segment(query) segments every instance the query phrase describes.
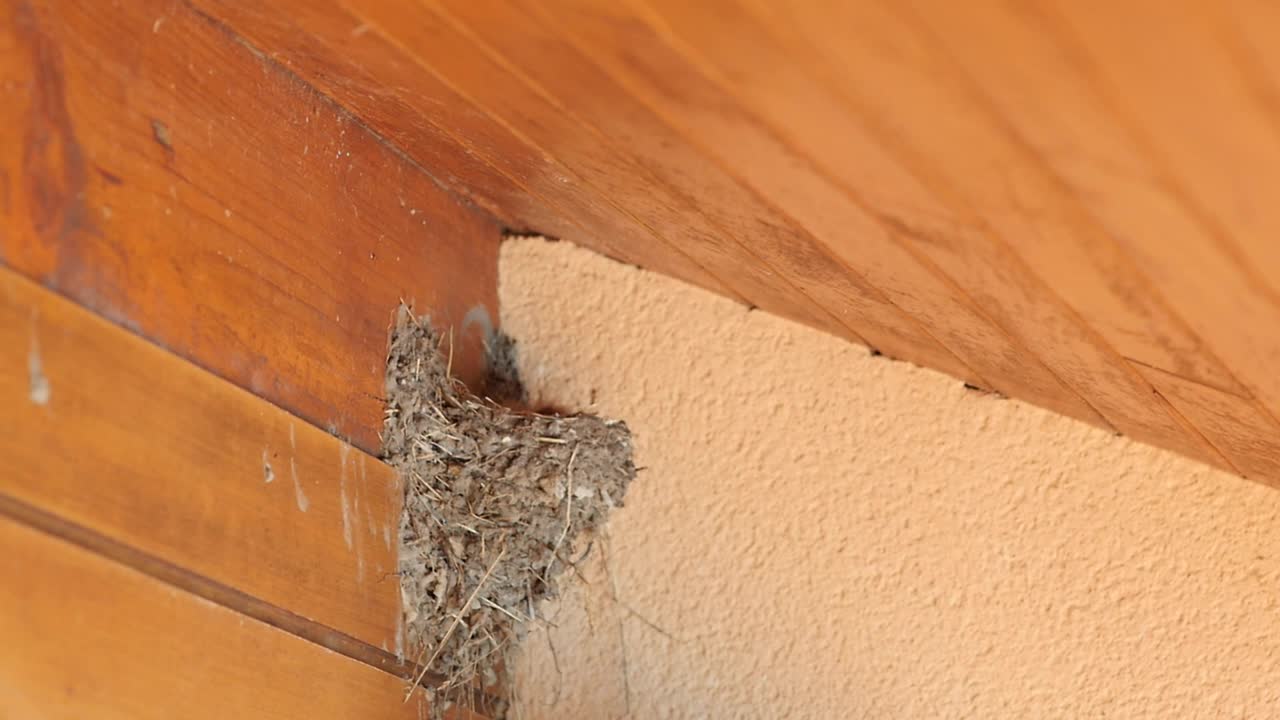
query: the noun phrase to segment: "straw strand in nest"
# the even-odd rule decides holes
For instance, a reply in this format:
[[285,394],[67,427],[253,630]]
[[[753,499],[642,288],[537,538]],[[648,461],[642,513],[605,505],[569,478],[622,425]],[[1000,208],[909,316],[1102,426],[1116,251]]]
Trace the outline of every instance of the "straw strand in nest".
[[634,474],[630,433],[624,423],[583,415],[568,417],[517,412],[475,396],[449,375],[449,364],[430,325],[402,306],[398,312],[387,363],[384,458],[400,471],[406,486],[400,534],[400,573],[408,646],[414,648],[423,673],[433,672],[445,679],[433,687],[433,713],[443,713],[452,690],[499,683],[497,670],[520,639],[540,600],[557,595],[557,584],[577,539],[595,530],[622,501]]

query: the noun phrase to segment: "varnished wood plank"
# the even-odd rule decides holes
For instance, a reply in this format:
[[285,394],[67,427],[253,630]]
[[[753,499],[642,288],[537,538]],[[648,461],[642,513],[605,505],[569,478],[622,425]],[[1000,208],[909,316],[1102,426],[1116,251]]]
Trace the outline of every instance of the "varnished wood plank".
[[[1110,343],[1140,363],[1255,406],[1241,417],[1259,421],[1253,435],[1280,434],[1280,425],[1250,398],[1276,383],[1275,354],[1266,347],[1277,340],[1274,333],[1258,333],[1258,323],[1280,327],[1280,307],[1260,299],[1192,209],[1180,202],[1167,177],[1143,146],[1109,110],[1104,96],[1093,87],[1083,60],[1062,42],[1045,42],[1063,31],[1052,13],[1008,12],[992,6],[957,12],[925,2],[918,17],[934,26],[934,34],[963,68],[1009,124],[1009,132],[1025,140],[1034,154],[1065,183],[1063,194],[1082,209],[1074,229],[1075,245],[1048,250],[1026,247],[1023,255],[1042,257],[1040,271]],[[1237,434],[1218,436],[1219,425],[1204,427],[1192,418],[1197,408],[1169,398],[1230,459]],[[1057,258],[1069,253],[1078,258],[1101,258],[1095,267],[1073,272]],[[1001,38],[999,44],[974,42],[979,34]],[[1004,60],[1010,53],[1022,59],[1014,65]],[[1219,359],[1223,356],[1231,358],[1231,370]]]
[[84,0],[7,1],[0,5],[0,115],[11,141],[0,145],[3,226],[0,255],[4,263],[322,427],[331,426],[369,451],[377,448],[384,349],[390,312],[402,297],[455,331],[457,369],[473,381],[482,375],[481,322],[463,330],[468,311],[495,316],[497,223],[461,207],[423,168],[409,161],[344,110],[185,4],[151,0],[112,5]]
[[259,47],[271,47],[272,57],[357,114],[375,130],[391,140],[426,167],[439,169],[436,175],[453,190],[495,214],[510,230],[535,232],[584,244],[612,257],[676,277],[745,302],[681,249],[634,216],[628,215],[607,198],[522,137],[517,128],[509,127],[477,107],[436,75],[433,69],[376,31],[372,25],[336,4],[295,3],[251,4],[221,0],[195,0],[198,7]]
[[719,267],[727,283],[754,304],[792,318],[805,319],[848,336],[857,329],[840,315],[841,309],[827,309],[800,290],[800,278],[761,259],[744,239],[711,222],[694,200],[658,178],[614,138],[578,118],[575,112],[559,103],[489,45],[481,42],[458,21],[427,3],[407,4],[396,0],[360,3],[359,15],[394,38],[490,114],[516,126],[530,140],[636,217],[649,218],[657,232],[664,233],[707,267]]
[[[997,322],[1031,350],[1121,433],[1225,466],[1221,454],[1136,371],[1021,255],[1029,250],[1043,251],[1056,257],[1053,277],[1068,280],[1086,271],[1091,258],[1076,246],[1078,229],[1051,178],[1012,142],[989,112],[950,80],[953,70],[927,38],[889,6],[833,4],[822,13],[782,13],[763,3],[752,4],[759,20],[785,40],[799,67],[816,68],[848,123],[846,137],[860,139],[855,148],[862,154],[845,156],[845,166],[869,168],[867,174],[882,181],[858,186],[875,205],[886,208],[921,207],[920,194],[942,202],[944,216],[913,211],[895,216],[903,231],[899,236],[963,286]],[[662,3],[663,13],[689,27],[688,34],[706,37],[706,17],[675,3]],[[734,33],[721,33],[710,43],[723,49]]]
[[[835,314],[872,345],[886,349],[904,343],[914,350],[934,347],[939,355],[951,356],[929,334],[853,268],[833,255],[787,212],[777,206],[774,199],[745,184],[664,121],[654,111],[596,65],[591,54],[583,52],[565,40],[566,26],[557,22],[544,22],[515,4],[501,0],[462,1],[441,0],[437,3],[476,37],[476,42],[494,49],[533,84],[555,98],[557,104],[590,128],[608,128],[607,138],[634,160],[636,167],[657,182],[672,188],[679,196],[689,198],[719,235],[746,240],[746,252]],[[953,357],[949,357],[949,368],[965,367]]]
[[405,704],[403,680],[173,588],[143,574],[11,520],[0,517],[0,545],[6,550],[0,557],[0,634],[7,650],[0,654],[0,716],[19,718],[345,718],[421,718],[427,709],[419,694]]
[[[1275,418],[1280,412],[1280,332],[1259,330],[1280,328],[1280,212],[1273,189],[1280,181],[1280,117],[1269,111],[1245,80],[1252,73],[1258,83],[1277,83],[1247,55],[1231,58],[1229,48],[1244,41],[1217,35],[1210,15],[1189,8],[1127,3],[1100,13],[1085,7],[1063,7],[1045,14],[1040,25],[1058,42],[1073,72],[1064,79],[1062,90],[1078,89],[1082,118],[1108,130],[1127,147],[1116,155],[1120,163],[1139,166],[1153,186],[1141,204],[1129,209],[1130,219],[1124,238],[1145,269],[1214,352],[1222,353],[1234,374]],[[1125,41],[1116,29],[1143,26],[1149,41],[1139,44]],[[1101,150],[1112,147],[1096,134],[1090,138]],[[1108,208],[1121,216],[1126,209]]]
[[827,311],[794,288],[794,280],[780,283],[775,272],[755,259],[741,260],[745,246],[726,236],[722,228],[710,226],[699,208],[654,179],[631,157],[589,125],[583,125],[521,78],[486,47],[476,43],[447,18],[420,6],[394,2],[361,4],[358,9],[362,20],[396,38],[398,43],[411,49],[413,55],[496,117],[515,124],[533,144],[561,159],[579,176],[606,189],[607,194],[634,216],[653,218],[653,223],[701,261],[714,256],[716,266],[729,266],[724,274],[732,278],[731,286],[757,305],[850,337],[849,325],[837,319],[842,310]]
[[0,427],[0,446],[7,468],[0,476],[0,493],[172,564],[391,653],[402,650],[399,596],[395,575],[401,486],[392,469],[311,425],[141,339],[7,269],[0,269]]
[[[417,157],[441,157],[442,138],[423,128],[419,118],[448,128],[449,137],[460,139],[468,155],[483,158],[505,176],[546,195],[546,187],[570,198],[575,205],[556,200],[569,216],[581,220],[593,214],[583,206],[583,195],[593,188],[581,182],[566,183],[572,173],[562,166],[554,172],[554,183],[538,179],[550,172],[540,168],[548,156],[524,136],[527,123],[514,122],[500,113],[485,113],[471,108],[472,99],[459,93],[461,86],[436,68],[457,55],[448,43],[457,42],[436,17],[401,3],[362,4],[358,16],[333,7],[320,10],[301,7],[283,17],[269,9],[253,9],[235,3],[201,0],[202,9],[262,44],[276,49],[278,59],[360,110],[363,117],[401,142]],[[864,340],[803,297],[806,309],[778,304],[759,291],[771,282],[752,264],[746,270],[759,280],[743,280],[743,274],[725,270],[749,302],[783,315],[871,345],[888,354],[942,369],[969,381],[988,384],[899,315],[893,323],[866,334],[874,336]],[[686,278],[716,291],[717,282],[707,282],[679,269],[670,270],[670,252],[592,220],[581,230],[568,229],[566,237],[600,249],[610,255]],[[366,89],[361,89],[362,73],[371,68],[383,74],[385,89],[375,95],[372,77]],[[566,231],[562,222],[558,227],[544,215],[539,219],[510,221],[536,230],[550,224],[553,234]],[[400,107],[401,102],[413,107],[411,116],[395,116],[383,106]],[[381,29],[386,25],[396,28],[394,47],[382,39]],[[685,233],[680,223],[662,225],[663,233]],[[349,47],[355,58],[351,65],[341,65],[337,55],[346,55]],[[405,62],[416,63],[421,72],[403,73]],[[607,227],[602,234],[583,236],[584,229]],[[480,172],[479,187],[489,187],[490,181]],[[326,79],[344,73],[341,81],[325,85]],[[471,172],[463,163],[445,162],[465,169],[449,173]],[[410,59],[388,57],[399,49]],[[495,204],[510,210],[513,204],[499,199]],[[535,96],[525,107],[546,103]],[[417,48],[430,48],[431,55],[413,51]],[[717,255],[716,268],[727,264]],[[405,126],[405,117],[415,121]]]
[[[743,262],[734,254],[739,251],[731,241],[712,232],[693,208],[660,186],[646,185],[637,178],[634,166],[608,148],[607,143],[582,136],[587,131],[489,57],[427,5],[391,0],[361,3],[347,8],[357,21],[357,26],[384,35],[405,52],[403,60],[436,77],[474,108],[530,146],[535,155],[549,160],[533,166],[564,169],[539,182],[555,182],[597,193],[620,212],[666,238],[701,267],[717,267],[716,277],[733,291],[756,305],[848,336],[851,332],[811,301],[790,288],[774,288],[772,274],[757,265]],[[562,140],[573,140],[582,151],[582,157],[565,158]],[[655,242],[651,239],[630,243],[634,247]],[[605,240],[587,239],[594,248]]]
[[[1123,246],[1146,242],[1142,236],[1158,237],[1161,243],[1196,244],[1194,225],[1161,194],[1159,180],[1123,136],[1123,131],[1104,121],[1079,81],[1079,71],[1053,42],[1046,42],[1045,16],[1030,10],[1016,13],[994,4],[963,13],[942,4],[921,2],[915,16],[943,51],[950,53],[960,71],[952,74],[952,83],[968,83],[975,104],[989,100],[1006,134],[1026,144],[1024,164],[1040,163],[1060,180],[1054,185],[1040,183],[1047,198],[1038,204],[1054,206],[1055,214],[1044,216],[1044,222],[1063,225],[1071,238],[1037,247],[1031,242],[1018,243],[1021,254],[1121,353],[1196,381],[1243,393],[1242,386],[1174,312],[1148,277],[1152,269],[1136,262]],[[999,37],[999,42],[980,42],[975,33]],[[1018,63],[1006,62],[1011,53],[1021,59]]]
[[[1121,116],[1116,124],[1129,126],[1148,145],[1187,211],[1204,214],[1201,221],[1213,227],[1225,249],[1237,257],[1243,272],[1257,274],[1253,281],[1270,294],[1280,293],[1280,243],[1273,241],[1280,231],[1280,214],[1268,185],[1276,182],[1280,157],[1280,75],[1280,52],[1275,43],[1280,8],[1266,0],[1231,0],[1227,2],[1183,3],[1170,7],[1150,2],[1132,2],[1100,13],[1088,7],[1062,7],[1062,12],[1049,13],[1082,47],[1082,59],[1096,71],[1097,89],[1110,95]],[[1116,30],[1138,25],[1147,41],[1119,45]],[[1100,21],[1110,25],[1096,37],[1082,37]]]
[[227,585],[179,566],[113,538],[0,492],[0,514],[154,578],[161,582],[197,596],[209,602],[220,605],[363,663],[409,680],[415,676],[415,667],[405,660],[350,636]]
[[[1278,284],[1280,261],[1270,230],[1280,217],[1263,199],[1280,149],[1275,52],[1266,40],[1273,11],[1265,3],[1191,4],[1169,9],[1040,2],[964,7],[921,0],[910,6],[815,2],[783,7],[758,0],[538,4],[520,0],[397,0],[256,7],[224,0],[195,0],[210,25],[242,38],[350,108],[453,194],[510,228],[548,232],[1001,391],[1251,475],[1267,467],[1265,440],[1275,424]],[[1157,29],[1150,42],[1130,42],[1149,18]],[[1241,427],[1224,424],[1218,408],[1231,408]]]
[[1138,365],[1137,367],[1159,392],[1207,437],[1211,438],[1238,471],[1247,477],[1280,487],[1280,429],[1274,420],[1264,412],[1252,398],[1240,397],[1216,388],[1197,383],[1177,375],[1159,369]]
[[[805,124],[814,104],[762,101],[757,93],[739,93],[740,85],[701,58],[695,50],[667,36],[644,20],[644,15],[625,5],[588,2],[554,4],[546,14],[548,26],[582,44],[584,54],[624,81],[630,90],[802,223],[847,264],[860,272],[910,317],[966,363],[991,388],[1097,424],[1106,424],[1081,397],[1068,389],[1039,360],[992,323],[958,285],[925,259],[912,254],[891,236],[892,228],[874,218],[874,211],[814,159],[841,137],[835,128],[814,135]],[[756,33],[740,38],[756,52],[768,55],[770,38]]]

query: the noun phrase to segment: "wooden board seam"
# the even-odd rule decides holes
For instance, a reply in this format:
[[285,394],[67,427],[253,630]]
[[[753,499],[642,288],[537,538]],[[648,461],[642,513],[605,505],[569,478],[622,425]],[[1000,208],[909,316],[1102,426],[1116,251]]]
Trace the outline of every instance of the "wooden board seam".
[[1224,388],[1216,384],[1189,377],[1132,357],[1124,356],[1124,360],[1132,364],[1151,371],[1176,378],[1182,381],[1202,386],[1247,403],[1253,404],[1261,411],[1266,411],[1252,394],[1236,392],[1228,388]]
[[[80,548],[175,588],[406,681],[420,676],[423,688],[442,683],[445,679],[436,673],[429,672],[419,675],[421,667],[415,662],[400,661],[395,655],[372,646],[337,630],[302,617],[236,589],[187,570],[106,536],[10,497],[0,491],[0,516]],[[498,703],[489,693],[478,691],[467,696],[479,703],[475,709],[488,714]]]
[[[1084,206],[1078,194],[1068,183],[1020,133],[1008,123],[971,75],[963,70],[952,58],[948,58],[956,69],[955,74],[962,82],[966,95],[976,101],[984,113],[1019,152],[1042,171],[1043,175],[1058,189],[1068,206],[1113,243],[1115,239],[1092,212]],[[1216,460],[1238,475],[1245,475],[1219,446],[1211,440],[1139,372],[1131,367],[1123,353],[1085,321],[1071,304],[1046,282],[1040,281],[1046,294],[1057,299],[1067,314],[1102,351],[1119,359],[1128,371],[1130,376],[1149,388],[1158,399],[1159,403],[1175,422],[1216,455]],[[898,11],[923,33],[929,34],[928,28],[911,9],[904,7]],[[1153,287],[1152,293],[1165,308],[1170,318],[1189,331],[1191,326],[1167,305]],[[1021,259],[1010,245],[1009,241],[992,231],[991,236],[1009,248],[1014,257]],[[1140,270],[1134,274],[1146,281]],[[1032,276],[1038,277],[1028,268]]]
[[[1106,112],[1115,119],[1141,155],[1145,157],[1156,171],[1159,183],[1201,228],[1221,253],[1227,257],[1241,275],[1273,304],[1280,305],[1280,294],[1248,259],[1222,221],[1176,178],[1167,160],[1137,122],[1116,103],[1104,82],[1094,81],[1089,83],[1091,89],[1101,101]],[[1058,37],[1061,45],[1083,67],[1092,68],[1093,61],[1063,17],[1058,17]],[[1271,407],[1257,399],[1256,389],[1250,386],[1248,379],[1242,380],[1226,363],[1219,361],[1227,371],[1229,377],[1248,391],[1250,397],[1246,398],[1274,425],[1280,426],[1280,418]],[[1169,316],[1195,335],[1192,325],[1172,308],[1153,286],[1153,294],[1168,308]],[[1217,355],[1207,343],[1202,351],[1216,359]],[[1134,273],[1150,285],[1142,271]],[[1047,166],[1042,157],[1036,154],[1039,162]],[[1092,76],[1097,77],[1099,73],[1092,69]],[[1079,201],[1077,194],[1073,192],[1072,197]],[[1161,368],[1152,368],[1171,375]],[[1058,180],[1065,185],[1065,180]]]
[[[1191,324],[1175,310],[1123,245],[1087,205],[1071,185],[1026,138],[1006,121],[976,80],[955,58],[949,58],[956,69],[954,74],[963,81],[968,95],[976,100],[1003,133],[1057,188],[1070,207],[1119,250],[1132,269],[1132,276],[1146,288],[1155,303],[1165,311],[1169,319],[1190,335],[1197,336]],[[1280,299],[1244,258],[1221,227],[1171,179],[1166,177],[1163,164],[1153,161],[1158,155],[1130,124],[1130,135],[1137,145],[1160,170],[1165,187],[1179,198],[1183,206],[1201,223],[1246,276],[1280,304]],[[1205,385],[1237,397],[1255,406],[1278,427],[1280,422],[1273,413],[1255,398],[1250,390],[1247,397],[1204,381],[1183,377],[1187,381]],[[1226,370],[1227,376],[1245,390],[1249,387],[1225,363],[1221,362],[1212,348],[1206,345],[1200,351],[1218,360]],[[1171,371],[1127,357],[1116,347],[1115,352],[1125,360],[1165,374],[1178,375]],[[910,8],[902,7],[902,12],[924,33],[931,32]],[[1100,345],[1110,345],[1100,334],[1097,338]],[[1113,110],[1112,114],[1120,118],[1120,113]],[[1081,326],[1089,325],[1081,318]],[[1182,418],[1190,427],[1194,425]]]
[[[1078,329],[1087,343],[1093,346],[1129,383],[1130,390],[1138,397],[1148,393],[1154,398],[1151,411],[1163,414],[1173,425],[1181,438],[1191,442],[1198,458],[1201,452],[1211,462],[1240,474],[1234,464],[1228,461],[1217,446],[1207,441],[1202,432],[1195,428],[1135,369],[1124,361],[1123,355],[1080,315],[1079,311],[1034,271],[1009,240],[981,219],[971,200],[960,196],[953,180],[935,177],[919,170],[925,166],[919,161],[917,150],[907,147],[874,113],[867,111],[865,104],[846,91],[835,93],[841,103],[862,120],[870,133],[891,150],[911,174],[919,178],[928,190],[971,221],[1011,264],[1020,266],[1029,280],[1034,284],[1070,325]],[[1063,384],[1111,425],[1116,425],[1116,420],[1085,395],[1084,388],[1074,387],[1074,381],[1063,380]],[[1020,338],[1015,337],[1022,345],[1030,346]],[[1034,356],[1047,366],[1048,362],[1038,356]]]
[[[1229,392],[1220,388],[1190,379],[1164,369],[1147,364],[1137,360],[1126,358],[1140,372],[1148,374],[1153,378],[1164,378],[1184,384],[1187,388],[1203,388],[1219,394],[1226,398],[1242,403],[1242,409],[1231,414],[1239,418],[1244,412],[1252,411],[1267,427],[1272,437],[1280,437],[1280,423],[1256,397]],[[1206,442],[1210,442],[1231,462],[1231,466],[1241,476],[1256,480],[1261,479],[1274,486],[1276,482],[1270,473],[1259,478],[1256,473],[1246,471],[1241,461],[1232,459],[1230,449],[1210,440],[1210,432],[1200,431],[1201,425],[1197,425],[1188,414],[1195,407],[1185,410],[1179,409],[1174,401],[1167,398],[1168,391],[1156,387],[1155,391],[1177,413],[1185,418],[1186,422],[1204,435]],[[1159,384],[1155,379],[1148,378],[1154,387]],[[1264,429],[1263,436],[1267,435],[1268,431]],[[1225,442],[1230,443],[1229,437]]]
[[[53,514],[0,492],[0,515],[26,526],[70,543],[167,584],[392,675],[408,680],[414,673],[416,665],[399,661],[394,654],[372,646],[346,634],[266,602],[233,587],[220,583]],[[438,682],[443,679],[428,674],[424,683]]]

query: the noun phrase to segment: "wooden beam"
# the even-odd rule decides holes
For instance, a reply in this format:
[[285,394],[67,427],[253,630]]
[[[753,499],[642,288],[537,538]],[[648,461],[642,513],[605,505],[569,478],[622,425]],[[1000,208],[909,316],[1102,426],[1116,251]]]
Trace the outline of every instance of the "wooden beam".
[[[813,13],[788,14],[757,0],[724,0],[687,6],[665,0],[647,0],[685,41],[704,37],[717,16],[728,14],[778,40],[793,72],[818,67],[823,110],[845,120],[844,152],[828,154],[831,169],[854,181],[854,168],[863,168],[878,180],[857,185],[871,204],[889,212],[903,230],[896,237],[970,293],[995,322],[1028,350],[1023,357],[1045,363],[1075,394],[1085,398],[1113,430],[1230,469],[1233,465],[1152,386],[1045,278],[1092,285],[1101,262],[1097,234],[1054,177],[1005,129],[1004,122],[957,81],[955,67],[915,25],[903,8],[860,3],[831,6],[829,16]],[[787,83],[765,74],[760,55],[742,55],[741,34],[725,33],[726,43],[701,43],[721,62],[768,81],[773,93],[787,93]],[[831,32],[832,27],[849,29],[845,37]],[[787,95],[773,94],[775,104]]]
[[[1280,379],[1274,367],[1280,336],[1259,328],[1280,327],[1280,306],[1270,301],[1258,276],[1274,269],[1263,253],[1240,264],[1196,203],[1187,201],[1144,139],[1110,98],[1096,68],[1090,65],[1064,18],[1048,8],[1018,13],[990,4],[961,13],[948,6],[924,1],[914,14],[961,69],[952,82],[969,85],[971,95],[988,99],[1011,135],[1025,144],[1025,156],[1057,180],[1052,194],[1063,197],[1070,212],[1055,211],[1071,228],[1074,242],[1021,243],[1020,253],[1131,364],[1242,473],[1252,477],[1279,477],[1275,460],[1280,456],[1280,426],[1271,410],[1280,406]],[[1259,156],[1280,148],[1257,137],[1256,121],[1244,110],[1235,113],[1237,130],[1250,129],[1255,135],[1249,142]],[[1168,73],[1163,67],[1123,84],[1145,95]],[[1108,69],[1143,65],[1123,59],[1130,49],[1113,36]],[[1138,18],[1124,19],[1126,8],[1108,9],[1106,25],[1131,26]],[[1221,67],[1227,64],[1214,49],[1201,45],[1194,55]],[[1184,116],[1169,107],[1159,121],[1177,128]],[[1197,31],[1177,42],[1189,49],[1206,36]],[[1260,188],[1275,182],[1261,178],[1240,188]],[[1092,148],[1091,152],[1060,152],[1063,146]],[[1189,98],[1182,73],[1176,93]],[[1277,243],[1253,240],[1256,251]],[[1223,109],[1232,102],[1224,98],[1209,104]],[[1216,172],[1206,167],[1196,175],[1212,177]],[[1251,173],[1271,166],[1253,164]],[[979,39],[999,36],[996,44]]]
[[428,711],[420,693],[406,704],[403,680],[201,599],[83,549],[4,517],[0,519],[0,634],[7,650],[0,654],[0,716],[55,718],[204,718],[253,717],[334,719],[359,717],[418,719]]
[[259,600],[365,644],[364,658],[389,660],[401,647],[401,619],[396,568],[401,486],[391,468],[265,401],[141,339],[11,271],[0,269],[0,428],[0,449],[7,470],[0,474],[0,496],[59,518],[169,565],[247,595],[218,601],[236,604]]
[[364,450],[377,451],[385,344],[391,312],[402,297],[454,333],[456,369],[471,382],[483,376],[483,329],[496,318],[496,252],[501,226],[445,191],[425,169],[388,144],[356,118],[227,29],[181,3],[147,0],[112,5],[89,0],[5,0],[0,5],[0,117],[11,140],[0,147],[0,262],[317,425],[347,436]]
[[403,50],[350,10],[337,5],[306,3],[249,4],[230,0],[193,0],[195,5],[259,47],[271,47],[272,57],[354,112],[420,162],[441,169],[440,176],[457,193],[488,209],[510,229],[536,232],[585,244],[615,258],[644,266],[733,297],[739,297],[649,223],[621,211],[616,201],[578,178],[554,158],[527,142],[514,128],[477,109],[472,101],[436,74],[403,55]]
[[[771,200],[831,249],[833,254],[880,289],[918,325],[918,333],[931,336],[975,373],[979,384],[1009,396],[1019,397],[1095,424],[1106,425],[1088,403],[1067,388],[1043,363],[1026,359],[1026,349],[995,325],[975,302],[939,268],[913,254],[894,237],[896,230],[845,183],[822,167],[846,137],[839,122],[820,127],[824,115],[804,93],[813,89],[784,69],[786,87],[802,91],[788,102],[762,102],[760,89],[736,83],[685,46],[678,47],[625,3],[559,2],[552,5],[516,0],[456,3],[458,12],[499,32],[497,17],[519,16],[503,46],[523,66],[536,73],[534,54],[558,37],[578,48],[581,57],[590,57],[639,100],[700,149]],[[597,89],[594,83],[559,83],[556,90],[568,105],[590,105]],[[748,31],[741,41],[768,55],[770,38]],[[916,354],[912,359],[938,369],[949,368],[944,360]],[[742,114],[719,111],[736,105],[753,112],[761,119],[744,122]],[[868,165],[860,164],[849,172],[866,173]]]
[[[1270,327],[1280,322],[1280,273],[1269,228],[1280,227],[1280,214],[1262,202],[1280,156],[1273,77],[1280,55],[1267,44],[1265,2],[1195,3],[1160,14],[1152,44],[1128,42],[1149,12],[1036,1],[1014,12],[994,5],[963,12],[926,0],[888,6],[863,3],[778,7],[762,0],[571,2],[548,6],[521,0],[376,0],[256,5],[224,0],[151,1],[127,9],[128,29],[82,0],[38,0],[29,14],[45,18],[41,34],[10,32],[23,57],[76,55],[67,48],[105,44],[102,28],[141,49],[109,52],[105,76],[129,81],[90,88],[87,58],[43,85],[67,89],[34,97],[21,73],[6,85],[17,127],[35,110],[57,119],[59,96],[72,111],[101,94],[97,116],[141,100],[154,106],[129,134],[75,126],[76,138],[110,134],[98,154],[142,137],[139,149],[167,158],[161,139],[176,137],[164,117],[220,56],[193,42],[195,63],[172,63],[138,79],[125,70],[149,60],[166,27],[191,26],[230,42],[242,82],[215,95],[282,79],[279,94],[314,87],[360,117],[319,131],[275,129],[266,111],[254,115],[255,135],[319,141],[350,126],[405,153],[374,143],[507,229],[548,232],[966,380],[1250,476],[1273,476],[1280,429],[1280,382],[1270,370],[1280,345]],[[36,202],[74,184],[75,173],[47,177],[37,192],[5,190],[5,200],[48,234],[86,213],[57,213]],[[9,167],[58,167],[69,145],[51,134]],[[236,114],[238,107],[203,99],[203,112],[182,126]],[[308,352],[303,378],[333,374],[318,352]],[[254,215],[299,236],[306,228],[261,209]],[[160,297],[143,274],[125,278],[147,298]],[[364,358],[367,349],[329,343],[333,356]],[[157,209],[167,209],[168,178],[152,183]],[[71,21],[50,31],[51,9],[65,9]],[[331,338],[335,324],[315,323],[316,337]],[[251,385],[270,398],[295,392]],[[276,336],[272,353],[297,352]],[[81,267],[113,268],[110,255]],[[334,413],[297,410],[313,422]]]
[[[611,214],[640,220],[653,234],[638,239],[634,233],[568,231],[567,237],[609,254],[687,279],[687,269],[666,270],[682,254],[700,268],[714,268],[717,283],[754,305],[900,357],[914,358],[975,382],[982,382],[955,356],[910,322],[886,299],[837,262],[788,219],[713,166],[703,163],[683,168],[669,164],[685,156],[678,140],[667,148],[637,145],[633,134],[605,132],[586,107],[566,106],[522,70],[528,63],[508,61],[501,46],[472,32],[464,22],[436,4],[391,1],[367,2],[318,11],[302,8],[254,10],[221,0],[198,0],[202,6],[249,37],[283,37],[288,59],[305,77],[323,77],[349,42],[364,45],[381,41],[379,51],[361,55],[387,78],[392,74],[425,89],[414,93],[395,93],[396,101],[415,104],[414,113],[361,112],[390,136],[406,138],[413,153],[438,153],[439,133],[414,131],[405,124],[426,122],[451,129],[448,134],[481,159],[497,137],[507,157],[528,159],[507,174],[523,178],[536,195],[568,197],[580,208],[583,197],[602,197]],[[579,77],[594,70],[590,64],[556,57],[554,72],[570,73],[592,87],[599,107],[611,105],[627,116],[635,102],[618,88]],[[361,98],[381,88],[377,82],[364,84],[340,82],[330,89],[341,102],[371,104]],[[326,40],[309,42],[313,52],[299,51],[303,41],[281,29],[291,21]],[[663,130],[642,108],[640,118],[650,130]],[[415,65],[414,77],[404,76],[403,62]],[[569,212],[571,218],[593,218],[595,213]],[[487,174],[472,160],[473,173]],[[658,145],[670,139],[659,134]]]

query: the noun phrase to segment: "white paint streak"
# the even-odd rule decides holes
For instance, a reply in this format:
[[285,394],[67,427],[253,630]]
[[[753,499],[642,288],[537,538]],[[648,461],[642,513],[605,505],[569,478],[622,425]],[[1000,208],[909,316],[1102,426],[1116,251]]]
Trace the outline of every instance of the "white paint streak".
[[262,463],[265,483],[271,483],[274,479],[274,472],[269,460],[269,448],[264,448],[262,455]]
[[[366,524],[370,537],[376,539],[378,534],[377,525],[373,513],[373,509],[371,503],[366,503],[365,509],[366,515]],[[361,452],[359,459],[361,486],[367,490],[367,479],[366,456]]]
[[291,422],[289,426],[290,444],[291,448],[290,467],[291,475],[295,489],[295,498],[299,509],[304,513],[308,511],[310,502],[303,490],[296,468],[296,436],[294,424]]
[[309,510],[310,502],[303,489],[298,476],[295,458],[290,457],[290,468],[295,490],[295,497],[298,508],[304,513]]
[[36,315],[33,311],[31,322],[31,342],[28,357],[29,387],[29,398],[31,402],[39,406],[47,406],[51,396],[51,386],[48,379],[43,371],[43,367],[36,329]]
[[384,525],[382,529],[382,533],[384,544],[389,551],[391,548],[391,538],[390,529],[389,525]]
[[[363,582],[365,575],[364,545],[365,540],[356,527],[354,534],[355,549],[357,560],[357,576],[360,581]],[[360,520],[360,503],[363,483],[357,480],[353,495],[353,525],[357,525]]]
[[405,658],[404,647],[404,622],[403,611],[396,614],[396,622],[393,641],[395,655],[398,660],[403,662]]
[[353,549],[353,536],[351,524],[351,510],[347,495],[347,463],[350,450],[346,442],[340,442],[340,498],[344,540],[348,550]]

